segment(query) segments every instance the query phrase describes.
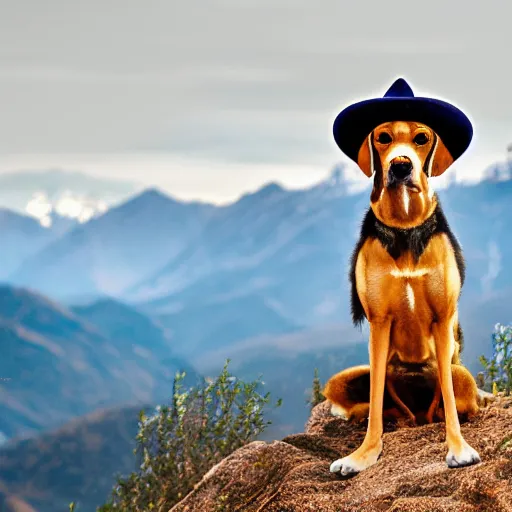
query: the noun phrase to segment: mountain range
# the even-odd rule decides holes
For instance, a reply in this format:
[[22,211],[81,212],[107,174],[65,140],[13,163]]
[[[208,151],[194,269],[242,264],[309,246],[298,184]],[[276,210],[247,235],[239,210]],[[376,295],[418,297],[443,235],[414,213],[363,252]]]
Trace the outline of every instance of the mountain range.
[[164,265],[168,258],[181,252],[191,238],[195,237],[212,209],[210,205],[195,203],[182,203],[151,189],[108,211],[104,214],[76,227],[24,261],[9,280],[16,285],[33,287],[50,296],[72,302],[86,298],[116,295],[151,269]]
[[[19,255],[24,251],[15,234],[20,232],[32,245],[24,257],[9,256],[10,268],[17,267],[4,279],[9,285],[32,289],[72,309],[108,299],[126,304],[151,319],[172,343],[174,352],[192,363],[210,352],[263,335],[275,336],[326,325],[350,325],[348,269],[349,257],[359,232],[361,220],[368,206],[368,190],[348,195],[346,184],[339,177],[341,168],[336,168],[337,177],[303,190],[288,190],[275,183],[271,183],[229,205],[219,206],[196,202],[183,202],[153,189],[146,190],[104,213],[61,234],[50,236],[27,218],[18,218],[0,226],[0,233],[6,242],[5,260],[14,247]],[[497,321],[508,322],[500,314],[512,287],[512,275],[503,263],[512,243],[507,213],[512,196],[512,182],[506,173],[490,173],[485,181],[469,186],[454,183],[437,193],[450,224],[461,243],[467,265],[467,276],[460,303],[461,327],[467,325],[466,340],[467,364],[474,365],[478,355],[489,348],[488,335]],[[475,309],[489,312],[473,327]]]
[[5,281],[16,273],[20,265],[30,257],[34,257],[48,245],[81,223],[99,215],[113,205],[125,199],[140,188],[134,183],[94,178],[79,172],[70,172],[59,170],[46,171],[21,171],[0,174],[0,234],[2,238],[2,250],[0,254],[0,281]]
[[[186,369],[191,384],[199,377],[216,375],[228,357],[232,360],[231,371],[245,381],[262,375],[264,387],[275,398],[283,398],[283,407],[269,413],[274,425],[266,432],[270,439],[301,430],[308,413],[307,399],[315,367],[323,381],[342,368],[367,361],[367,327],[360,331],[351,326],[349,301],[348,264],[368,202],[368,190],[349,195],[343,180],[335,179],[301,190],[288,190],[273,182],[226,206],[180,201],[155,189],[145,190],[86,222],[75,224],[60,232],[6,209],[0,215],[0,234],[3,244],[0,296],[0,325],[3,356],[0,363],[0,439],[7,439],[0,456],[8,449],[9,473],[0,473],[0,492],[5,500],[24,500],[38,510],[52,510],[52,504],[63,503],[70,496],[57,485],[41,478],[40,439],[45,435],[50,452],[56,457],[62,427],[87,424],[93,411],[113,411],[97,417],[96,438],[106,440],[111,413],[133,429],[136,409],[169,400],[172,376],[177,369]],[[504,261],[512,243],[508,212],[512,197],[512,182],[509,171],[472,185],[453,184],[438,192],[442,207],[463,249],[468,271],[460,302],[460,319],[465,337],[463,361],[475,375],[481,368],[477,356],[490,353],[493,326],[511,321],[512,275]],[[118,469],[95,457],[106,490],[114,472],[131,470],[122,460],[129,444],[117,444]],[[70,473],[84,483],[83,466],[72,465],[64,450],[61,471],[52,472],[52,482],[67,482]],[[47,485],[53,490],[43,500],[33,496]],[[81,427],[70,434],[79,447]],[[23,460],[40,460],[32,467],[24,466]]]
[[[271,183],[231,204],[223,206],[177,200],[154,189],[146,190],[123,203],[49,241],[47,236],[39,250],[30,249],[14,271],[3,279],[15,286],[28,287],[68,305],[86,304],[107,297],[129,304],[150,317],[167,333],[178,353],[191,360],[217,348],[260,335],[275,335],[331,324],[350,324],[349,306],[348,263],[368,201],[368,190],[350,195],[337,167],[337,179],[329,179],[307,189],[288,190],[275,183]],[[461,300],[461,323],[472,322],[470,312],[476,303],[483,310],[486,304],[503,301],[512,286],[512,275],[502,263],[511,243],[507,212],[512,195],[509,165],[507,173],[489,172],[485,181],[469,186],[454,183],[437,193],[450,224],[462,245],[467,264],[467,276]],[[481,339],[467,332],[467,345],[472,361],[479,355],[471,348],[481,346]],[[487,333],[498,320],[492,310],[489,318],[481,318]],[[39,237],[27,235],[35,246]],[[14,238],[7,248],[19,246]],[[504,163],[495,167],[503,172]]]

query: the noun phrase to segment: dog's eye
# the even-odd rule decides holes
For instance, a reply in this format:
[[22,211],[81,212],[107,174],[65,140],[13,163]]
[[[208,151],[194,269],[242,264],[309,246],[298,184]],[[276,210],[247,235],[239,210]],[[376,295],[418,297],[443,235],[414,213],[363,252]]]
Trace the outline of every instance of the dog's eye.
[[419,133],[413,139],[415,144],[420,145],[425,145],[428,141],[429,140],[427,135],[424,133]]
[[391,136],[387,133],[385,132],[383,132],[379,134],[378,139],[377,139],[379,143],[384,144],[389,144],[392,140]]

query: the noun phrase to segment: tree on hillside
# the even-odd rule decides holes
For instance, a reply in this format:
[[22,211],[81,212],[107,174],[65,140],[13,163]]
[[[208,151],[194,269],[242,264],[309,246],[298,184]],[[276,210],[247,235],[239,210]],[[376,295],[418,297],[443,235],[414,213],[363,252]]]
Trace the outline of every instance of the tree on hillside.
[[313,382],[312,386],[310,399],[308,401],[312,409],[317,405],[326,400],[322,393],[322,386],[318,374],[318,370],[319,369],[315,368]]
[[[119,479],[108,503],[99,508],[97,512],[118,511],[167,511],[193,489],[195,485],[210,468],[237,449],[256,439],[271,422],[264,420],[264,410],[270,401],[269,393],[262,395],[258,392],[261,383],[260,379],[247,384],[228,373],[228,360],[219,376],[188,390],[183,389],[184,373],[177,374],[174,380],[171,405],[157,408],[152,416],[147,416],[141,411],[136,452],[140,460],[140,471],[133,473],[126,478]],[[282,403],[278,399],[275,408]]]

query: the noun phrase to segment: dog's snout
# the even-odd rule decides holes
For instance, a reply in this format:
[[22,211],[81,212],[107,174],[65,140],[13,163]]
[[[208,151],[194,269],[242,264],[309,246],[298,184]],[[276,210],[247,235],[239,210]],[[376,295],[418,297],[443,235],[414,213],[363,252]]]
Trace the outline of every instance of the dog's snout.
[[411,160],[407,157],[401,156],[393,159],[390,164],[389,170],[389,174],[393,176],[394,179],[398,181],[402,181],[408,178],[412,174],[413,166]]

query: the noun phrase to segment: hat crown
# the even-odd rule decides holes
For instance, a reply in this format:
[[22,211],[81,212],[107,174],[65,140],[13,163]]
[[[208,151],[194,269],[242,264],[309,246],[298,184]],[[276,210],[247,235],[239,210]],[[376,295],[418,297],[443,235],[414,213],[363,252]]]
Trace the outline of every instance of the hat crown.
[[415,97],[411,87],[409,85],[403,78],[398,78],[391,86],[387,91],[383,97],[411,97],[409,98]]
[[412,121],[427,125],[438,134],[455,161],[461,156],[469,146],[473,136],[473,129],[470,119],[456,106],[439,99],[415,96],[411,88],[404,78],[398,77],[386,92],[384,96],[360,101],[349,106],[339,113],[334,122],[333,132],[336,143],[349,158],[357,163],[360,148],[372,131],[380,124],[395,121]]

